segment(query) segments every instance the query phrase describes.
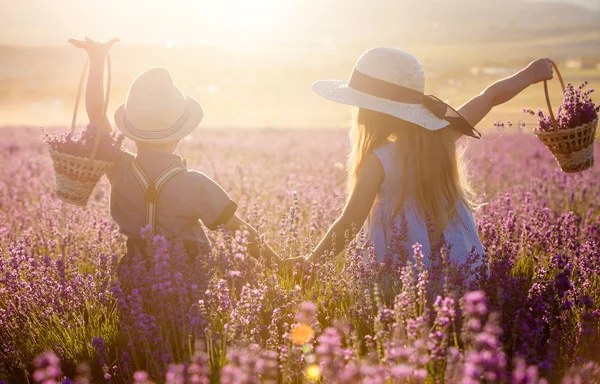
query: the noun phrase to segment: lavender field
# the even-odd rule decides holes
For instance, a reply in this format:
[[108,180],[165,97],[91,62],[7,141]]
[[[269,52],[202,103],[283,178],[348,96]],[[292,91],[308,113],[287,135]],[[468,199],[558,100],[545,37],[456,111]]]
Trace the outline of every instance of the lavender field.
[[[53,198],[54,174],[39,129],[4,128],[0,150],[0,381],[7,383],[152,383],[310,383],[600,383],[600,144],[596,144],[596,167],[581,174],[562,174],[548,151],[535,137],[512,128],[501,134],[487,134],[481,142],[470,142],[467,152],[473,183],[484,205],[475,215],[490,271],[480,271],[469,286],[453,278],[459,273],[441,260],[437,267],[425,270],[418,245],[413,258],[393,248],[384,265],[362,260],[370,249],[352,237],[345,252],[320,264],[307,263],[290,274],[277,271],[274,265],[253,265],[245,249],[244,233],[211,232],[213,251],[189,266],[181,246],[157,237],[150,240],[153,258],[124,267],[123,279],[117,280],[118,259],[125,254],[125,240],[108,216],[109,185],[105,179],[99,184],[85,209],[67,205]],[[178,148],[190,166],[217,180],[239,204],[239,214],[253,225],[283,258],[306,255],[337,216],[345,201],[347,137],[344,130],[198,130],[195,136]],[[432,297],[432,286],[444,286],[443,295]],[[396,233],[394,243],[402,244],[404,234]]]

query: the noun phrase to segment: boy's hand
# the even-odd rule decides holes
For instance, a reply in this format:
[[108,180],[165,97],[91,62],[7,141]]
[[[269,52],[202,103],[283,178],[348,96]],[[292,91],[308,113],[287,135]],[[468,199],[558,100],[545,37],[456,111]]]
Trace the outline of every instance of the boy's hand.
[[531,84],[534,84],[546,80],[551,80],[553,77],[553,72],[552,61],[547,58],[542,58],[534,61],[527,66],[525,70],[527,73],[530,80]]
[[95,41],[87,37],[83,40],[69,39],[68,42],[78,48],[84,49],[92,60],[97,59],[104,59],[108,53],[111,47],[116,43],[120,41],[120,39],[116,38],[111,39],[107,42],[101,41]]
[[294,257],[296,258],[281,259],[279,263],[279,266],[280,272],[287,274],[288,276],[292,276],[296,267],[297,263],[298,264],[300,265],[300,269],[303,269],[304,264],[306,260],[305,259],[304,257]]

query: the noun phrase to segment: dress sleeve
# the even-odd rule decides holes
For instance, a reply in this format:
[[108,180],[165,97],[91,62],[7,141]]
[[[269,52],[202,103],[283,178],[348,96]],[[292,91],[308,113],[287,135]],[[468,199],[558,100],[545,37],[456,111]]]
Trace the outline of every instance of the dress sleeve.
[[237,205],[230,197],[224,189],[217,183],[209,177],[201,173],[197,172],[199,183],[199,194],[196,206],[197,212],[200,219],[208,229],[215,230],[218,226],[227,223],[235,213],[237,209]]
[[389,142],[385,144],[378,147],[373,150],[373,153],[377,156],[381,163],[384,170],[385,177],[386,181],[390,175],[391,168],[393,165],[393,161],[394,155],[396,148],[396,144],[393,142]]

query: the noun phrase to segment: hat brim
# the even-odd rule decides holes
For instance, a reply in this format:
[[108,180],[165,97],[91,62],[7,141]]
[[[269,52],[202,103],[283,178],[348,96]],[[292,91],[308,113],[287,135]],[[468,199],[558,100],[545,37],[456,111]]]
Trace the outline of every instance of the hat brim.
[[139,142],[154,143],[158,144],[176,141],[181,139],[192,133],[199,125],[203,117],[203,110],[200,104],[189,96],[186,96],[186,103],[190,111],[188,119],[182,124],[180,128],[168,136],[157,139],[151,139],[139,137],[129,129],[125,123],[125,104],[121,105],[116,111],[114,116],[116,126],[124,136],[134,141]]
[[346,81],[340,80],[322,80],[313,83],[313,90],[318,94],[326,98],[335,102],[367,109],[379,112],[399,118],[410,122],[432,131],[438,130],[448,126],[448,122],[437,117],[422,104],[410,104],[393,101],[381,98],[358,91],[348,86]]

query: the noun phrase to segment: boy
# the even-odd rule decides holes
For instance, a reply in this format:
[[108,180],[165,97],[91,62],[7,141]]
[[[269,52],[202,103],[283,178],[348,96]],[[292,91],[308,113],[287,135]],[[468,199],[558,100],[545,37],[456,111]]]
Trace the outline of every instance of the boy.
[[[145,255],[144,244],[141,238],[141,229],[150,224],[155,234],[174,235],[182,239],[191,261],[199,254],[210,250],[210,242],[198,220],[202,221],[209,229],[214,230],[221,226],[230,231],[247,230],[249,234],[248,252],[256,259],[261,258],[261,249],[256,230],[235,214],[237,205],[217,183],[202,173],[187,169],[185,161],[178,155],[174,153],[180,140],[191,133],[199,124],[204,114],[199,103],[187,96],[176,86],[167,70],[155,67],[139,75],[130,87],[126,102],[115,113],[116,125],[125,136],[135,142],[137,147],[137,157],[127,151],[118,159],[115,166],[107,175],[111,185],[110,214],[120,227],[120,232],[127,236],[127,257],[131,257],[137,248]],[[86,96],[86,110],[91,124],[109,132],[113,130],[106,116],[104,102],[104,64],[109,50],[119,39],[113,39],[107,42],[96,42],[86,37],[85,41],[70,39],[70,43],[86,51],[90,60],[90,66]],[[268,245],[262,244],[262,258],[282,264],[281,260]],[[297,260],[289,259],[282,263],[284,268],[293,268]]]

